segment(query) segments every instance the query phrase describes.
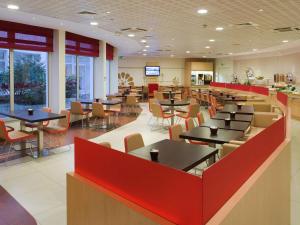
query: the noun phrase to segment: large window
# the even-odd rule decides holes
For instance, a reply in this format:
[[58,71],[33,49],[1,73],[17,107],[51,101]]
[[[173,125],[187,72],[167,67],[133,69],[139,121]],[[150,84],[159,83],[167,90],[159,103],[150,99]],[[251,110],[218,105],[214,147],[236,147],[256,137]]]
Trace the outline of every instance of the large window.
[[10,78],[9,71],[9,50],[7,49],[1,49],[0,47],[0,111],[9,111],[10,107],[10,91],[9,80],[10,82],[9,76]]
[[70,55],[66,55],[65,61],[66,65],[66,107],[69,108],[72,101],[74,101],[77,99],[92,99],[93,97],[93,57],[82,56]]
[[31,51],[15,50],[14,53],[14,102],[14,106],[15,110],[21,110],[25,108],[29,108],[39,109],[48,105],[47,99],[48,85],[48,76],[47,78],[48,70],[48,54],[44,52]]

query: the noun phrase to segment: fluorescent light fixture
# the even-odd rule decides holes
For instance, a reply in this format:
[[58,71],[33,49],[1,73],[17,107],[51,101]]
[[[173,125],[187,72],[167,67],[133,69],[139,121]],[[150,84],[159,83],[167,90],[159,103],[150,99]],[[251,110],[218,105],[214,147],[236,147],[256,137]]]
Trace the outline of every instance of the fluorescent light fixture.
[[95,26],[99,25],[98,24],[98,22],[94,21],[90,22],[90,25]]
[[208,10],[206,9],[200,9],[196,12],[199,14],[207,14],[208,12]]
[[223,31],[225,29],[222,27],[216,27],[216,31]]
[[146,43],[148,41],[146,39],[142,39],[140,42],[142,43]]
[[209,42],[215,42],[215,40],[214,39],[210,39]]
[[185,52],[188,54],[191,52],[189,50]]
[[19,9],[19,6],[17,5],[12,4],[8,4],[7,7],[8,9],[17,10]]
[[209,49],[210,49],[210,46],[207,46],[204,48]]
[[131,33],[127,35],[129,36],[127,37],[135,37],[135,34]]
[[286,40],[281,41],[284,43],[288,43],[290,41]]

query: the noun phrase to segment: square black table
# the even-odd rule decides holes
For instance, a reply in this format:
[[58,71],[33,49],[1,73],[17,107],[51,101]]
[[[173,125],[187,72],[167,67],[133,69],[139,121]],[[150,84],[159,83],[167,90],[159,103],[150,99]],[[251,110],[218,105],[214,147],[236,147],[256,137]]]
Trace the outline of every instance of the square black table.
[[222,144],[227,143],[232,140],[237,140],[245,135],[242,131],[231,130],[221,129],[218,130],[217,135],[211,135],[210,128],[208,127],[195,127],[190,131],[180,134],[180,138],[191,140],[200,141],[217,144]]
[[39,154],[43,149],[43,121],[55,120],[58,119],[64,118],[67,116],[54,113],[44,112],[40,110],[35,110],[33,114],[34,115],[29,115],[27,110],[21,110],[23,111],[18,111],[14,112],[10,111],[6,112],[0,112],[1,115],[4,115],[11,118],[17,119],[21,121],[20,125],[22,130],[23,128],[24,130],[24,124],[25,122],[34,123],[38,123],[38,148]]
[[245,132],[250,126],[250,122],[234,121],[230,121],[230,125],[228,126],[225,125],[225,120],[215,120],[211,119],[200,125],[200,127],[205,127],[216,126],[220,129],[233,130]]
[[185,171],[188,171],[203,162],[214,157],[218,153],[218,149],[199,145],[189,144],[185,142],[181,142],[170,140],[165,139],[156,143],[131,151],[129,154],[148,160],[151,160],[150,153],[151,149],[155,149],[159,150],[158,163],[159,163],[172,168]]
[[[237,114],[236,113],[235,118],[231,118],[232,121],[251,122],[253,118],[253,115],[241,114]],[[221,113],[219,112],[215,115],[217,116],[212,117],[211,119],[221,120],[225,120],[226,118],[230,118],[230,114],[228,113]]]
[[225,113],[236,112],[238,114],[245,114],[252,115],[254,114],[254,110],[253,106],[247,105],[241,105],[243,106],[239,109],[237,105],[233,104],[226,104],[223,109],[218,112]]

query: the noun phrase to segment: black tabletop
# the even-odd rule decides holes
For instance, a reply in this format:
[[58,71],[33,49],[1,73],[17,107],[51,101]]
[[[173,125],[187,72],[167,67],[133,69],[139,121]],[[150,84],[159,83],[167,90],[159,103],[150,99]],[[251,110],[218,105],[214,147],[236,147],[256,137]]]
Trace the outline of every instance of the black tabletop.
[[[231,118],[231,120],[235,121],[250,122],[252,121],[253,115],[241,114],[237,114],[236,113],[235,118]],[[218,112],[215,117],[211,118],[212,119],[221,120],[225,120],[226,118],[230,118],[230,114],[228,113],[220,113]]]
[[158,163],[180,170],[187,171],[193,168],[208,159],[212,156],[218,153],[217,149],[206,146],[202,146],[190,144],[183,142],[174,141],[170,140],[163,140],[156,143],[147,146],[142,148],[140,148],[130,152],[133,155],[147,160],[151,160],[150,154],[150,150],[155,149],[159,150]]
[[[123,102],[119,100],[101,100],[100,98],[99,103],[102,103],[104,105],[115,105],[120,104]],[[83,104],[91,104],[97,101],[93,100],[94,99],[88,99],[86,100],[77,100]]]
[[20,120],[25,121],[32,123],[46,121],[64,118],[67,117],[64,115],[60,115],[60,114],[44,112],[39,110],[35,110],[33,113],[33,115],[29,115],[27,110],[21,110],[23,111],[10,112],[12,111],[6,112],[0,112],[1,115],[4,115],[8,117]]
[[174,103],[173,103],[169,100],[163,100],[159,101],[160,105],[167,106],[183,106],[188,105],[191,103],[188,101],[174,101]]
[[191,130],[192,131],[182,133],[179,138],[184,138],[184,139],[200,141],[212,143],[221,144],[227,143],[232,140],[237,140],[242,137],[243,137],[244,133],[240,131],[233,130],[219,129],[217,133],[217,135],[211,135],[210,128],[206,127],[196,127]]
[[205,127],[216,126],[221,129],[234,130],[245,132],[249,127],[250,126],[250,122],[232,121],[231,121],[229,126],[226,126],[225,124],[225,120],[215,120],[211,119],[200,125],[200,127]]
[[254,110],[253,106],[247,105],[243,105],[240,110],[237,105],[233,104],[226,104],[222,110],[218,112],[225,113],[236,112],[238,114],[247,114],[251,115],[254,114]]

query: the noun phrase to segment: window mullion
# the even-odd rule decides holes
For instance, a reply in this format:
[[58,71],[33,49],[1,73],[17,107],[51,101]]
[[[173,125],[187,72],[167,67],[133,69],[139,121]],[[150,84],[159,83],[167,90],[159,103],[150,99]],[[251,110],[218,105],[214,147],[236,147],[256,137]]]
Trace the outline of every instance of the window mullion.
[[10,110],[13,111],[14,111],[14,53],[13,49],[9,49],[9,66],[10,74],[9,72],[10,76],[9,78],[10,92]]
[[76,94],[78,100],[79,98],[79,57],[80,56],[76,55],[76,75],[77,83],[76,81],[77,85],[77,89]]

